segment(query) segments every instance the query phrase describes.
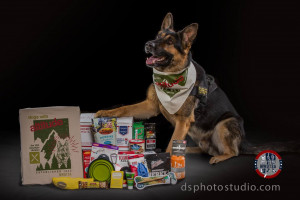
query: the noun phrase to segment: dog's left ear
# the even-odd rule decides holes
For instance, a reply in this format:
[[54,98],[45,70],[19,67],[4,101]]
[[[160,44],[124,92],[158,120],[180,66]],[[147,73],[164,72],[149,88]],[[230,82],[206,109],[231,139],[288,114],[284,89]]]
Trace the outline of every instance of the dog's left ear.
[[193,23],[191,24],[186,27],[181,31],[180,30],[181,39],[182,37],[182,42],[184,49],[188,47],[190,48],[193,42],[196,37],[198,28],[198,24],[197,23]]
[[169,14],[168,12],[164,19],[161,26],[161,30],[163,30],[172,29],[173,31],[173,18],[172,13],[169,12]]

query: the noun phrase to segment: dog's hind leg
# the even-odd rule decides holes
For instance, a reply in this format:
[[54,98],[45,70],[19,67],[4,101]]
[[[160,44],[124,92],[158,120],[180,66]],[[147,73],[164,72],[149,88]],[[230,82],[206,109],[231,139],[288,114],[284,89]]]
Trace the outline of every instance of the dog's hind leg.
[[238,120],[235,118],[229,118],[218,123],[215,128],[214,132],[212,136],[212,144],[218,151],[218,155],[213,156],[210,160],[209,162],[210,164],[214,164],[228,159],[235,156],[238,156],[239,152],[239,145],[241,141],[242,131],[241,127]]

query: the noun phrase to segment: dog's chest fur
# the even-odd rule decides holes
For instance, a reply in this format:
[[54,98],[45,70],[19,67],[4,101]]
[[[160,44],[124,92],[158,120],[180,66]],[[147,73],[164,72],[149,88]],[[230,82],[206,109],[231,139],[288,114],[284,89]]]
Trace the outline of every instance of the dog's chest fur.
[[198,99],[193,96],[189,96],[186,100],[185,102],[179,110],[174,114],[170,114],[163,106],[159,101],[159,108],[161,112],[164,116],[171,124],[175,126],[176,120],[176,119],[185,118],[189,118],[191,122],[193,122],[195,121],[194,114],[194,110],[196,106]]

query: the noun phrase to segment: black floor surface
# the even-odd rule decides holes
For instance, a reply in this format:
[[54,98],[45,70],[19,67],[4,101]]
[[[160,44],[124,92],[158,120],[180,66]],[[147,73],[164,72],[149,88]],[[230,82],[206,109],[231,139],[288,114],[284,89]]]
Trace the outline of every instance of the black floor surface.
[[[241,155],[216,165],[211,165],[208,163],[210,156],[203,154],[187,155],[186,168],[186,178],[175,185],[165,185],[149,187],[143,190],[111,189],[107,190],[99,189],[80,190],[70,191],[58,189],[51,185],[44,185],[22,186],[20,175],[20,139],[15,137],[17,131],[1,131],[2,139],[0,147],[1,172],[0,181],[1,185],[0,190],[1,199],[51,199],[55,200],[62,199],[121,199],[141,200],[148,199],[154,200],[161,199],[169,200],[174,199],[233,199],[259,199],[266,198],[271,199],[296,198],[300,194],[299,190],[299,181],[300,175],[299,170],[300,158],[299,154],[280,154],[283,160],[283,170],[275,179],[264,179],[256,174],[254,170],[254,161],[255,155]],[[224,191],[227,187],[229,190],[232,186],[233,190],[237,188],[244,189],[248,187],[254,188],[253,184],[257,188],[262,185],[279,185],[281,191]],[[223,191],[207,191],[215,188],[223,189]],[[199,191],[192,190],[199,187]],[[203,191],[205,185],[207,190]],[[266,186],[266,190],[270,186]]]

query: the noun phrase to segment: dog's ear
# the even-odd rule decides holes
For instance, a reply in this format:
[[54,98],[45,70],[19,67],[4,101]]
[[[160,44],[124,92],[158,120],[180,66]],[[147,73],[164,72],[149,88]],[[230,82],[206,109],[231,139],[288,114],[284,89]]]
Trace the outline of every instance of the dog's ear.
[[173,17],[171,13],[170,12],[168,13],[167,14],[164,19],[161,26],[161,30],[163,30],[172,29],[173,31]]
[[189,25],[182,30],[181,29],[180,33],[182,40],[182,44],[184,48],[184,49],[188,47],[190,48],[193,42],[196,37],[198,28],[198,24],[197,23],[193,23]]

